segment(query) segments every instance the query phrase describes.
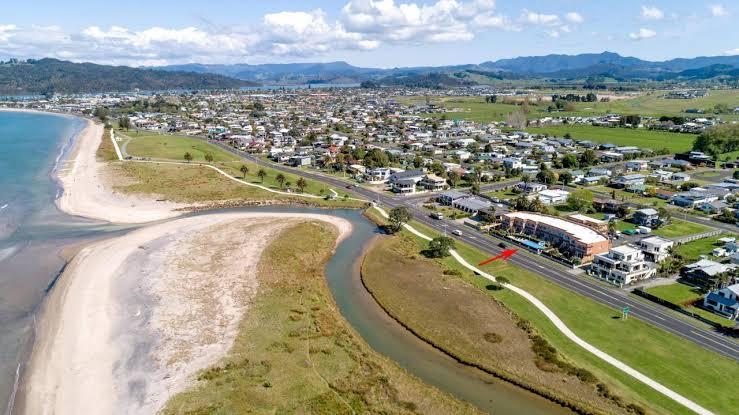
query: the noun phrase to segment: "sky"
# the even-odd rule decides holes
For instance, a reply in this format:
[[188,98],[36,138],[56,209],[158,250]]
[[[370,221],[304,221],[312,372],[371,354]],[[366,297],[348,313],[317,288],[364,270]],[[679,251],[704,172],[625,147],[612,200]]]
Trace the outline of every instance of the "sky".
[[8,1],[0,7],[0,59],[50,57],[73,61],[136,66],[153,66],[187,63],[274,63],[346,61],[356,66],[376,67],[431,66],[474,63],[520,56],[613,52],[649,60],[665,60],[670,58],[739,54],[739,1],[735,0],[408,0],[307,0],[300,1],[266,0],[158,0],[114,2],[79,0],[35,0],[31,1]]

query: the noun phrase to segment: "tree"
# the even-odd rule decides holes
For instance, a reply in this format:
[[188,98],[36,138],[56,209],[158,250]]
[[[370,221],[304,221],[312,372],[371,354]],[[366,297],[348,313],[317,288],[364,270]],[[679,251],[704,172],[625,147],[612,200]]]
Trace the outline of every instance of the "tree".
[[572,191],[569,195],[567,199],[568,206],[573,210],[582,211],[586,211],[592,207],[593,197],[593,193],[585,189],[578,189]]
[[187,151],[184,155],[184,161],[185,159],[188,163],[192,161],[193,160],[193,156],[188,152]]
[[597,157],[595,153],[592,149],[586,149],[580,156],[580,165],[583,166],[591,166],[595,164],[597,159]]
[[733,178],[735,179],[739,179],[739,170],[735,170],[733,173]]
[[275,178],[276,181],[279,185],[282,190],[284,184],[286,180],[286,178],[282,173],[278,173]]
[[267,172],[263,169],[259,169],[259,172],[258,170],[257,175],[260,179],[263,184],[265,177],[269,176],[268,175]]
[[579,166],[579,162],[576,155],[571,153],[567,153],[562,159],[562,167],[565,168],[578,168]]
[[659,207],[658,210],[658,215],[662,223],[666,223],[670,222],[671,218],[671,214],[669,210],[664,207]]
[[109,109],[106,107],[99,106],[101,107],[96,107],[93,113],[94,116],[98,118],[101,122],[105,123],[108,119],[109,113]]
[[549,185],[555,183],[557,178],[555,173],[552,171],[548,169],[544,170],[540,170],[538,174],[537,172],[536,179],[541,183],[543,183]]
[[506,121],[508,125],[512,127],[517,129],[521,129],[525,128],[527,124],[527,120],[526,115],[523,111],[519,110],[508,114]]
[[387,227],[387,230],[391,233],[399,232],[403,224],[408,222],[411,218],[411,214],[407,207],[397,207],[392,209],[389,214],[389,219],[390,223]]
[[246,165],[242,165],[239,170],[242,174],[244,179],[246,178],[246,174],[247,174],[249,170],[247,166]]
[[209,163],[211,163],[212,162],[214,158],[212,154],[210,153],[206,153],[204,157],[205,161]]
[[378,148],[372,148],[364,157],[364,165],[369,169],[380,167],[387,167],[389,164],[389,159],[388,154],[384,151]]
[[130,118],[127,116],[121,116],[119,120],[119,126],[121,129],[125,129],[127,131],[130,129],[131,125]]
[[292,185],[293,184],[289,181],[286,181],[285,184],[285,189],[289,191]]
[[455,242],[452,238],[444,236],[439,237],[435,238],[429,242],[428,250],[423,251],[425,255],[432,258],[442,258],[450,255],[450,250],[455,248]]
[[461,178],[461,176],[459,172],[452,170],[454,171],[449,172],[448,176],[448,180],[450,184],[453,188],[457,186],[458,183]]
[[527,174],[526,174],[522,176],[522,181],[524,184],[524,192],[527,193],[528,193],[528,184],[529,184],[531,180],[531,176]]
[[301,177],[297,180],[296,185],[301,193],[305,192],[304,191],[304,190],[308,185],[307,181],[302,177]]
[[561,181],[562,182],[564,186],[566,186],[573,181],[574,178],[570,172],[564,172],[559,175],[560,182]]

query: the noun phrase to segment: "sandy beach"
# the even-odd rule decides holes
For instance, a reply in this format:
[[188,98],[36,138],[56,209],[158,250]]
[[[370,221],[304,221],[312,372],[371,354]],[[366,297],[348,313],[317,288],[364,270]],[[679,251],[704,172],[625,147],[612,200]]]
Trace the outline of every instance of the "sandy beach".
[[231,347],[240,321],[258,288],[255,272],[262,251],[272,238],[297,221],[318,220],[334,224],[343,238],[351,231],[350,222],[327,215],[256,213],[224,213],[178,219],[146,227],[120,237],[96,243],[83,249],[68,266],[45,306],[22,392],[23,400],[18,407],[26,414],[155,414],[173,394],[191,384],[193,373],[218,361]]
[[85,128],[76,139],[71,153],[60,169],[58,176],[63,188],[63,193],[56,202],[58,207],[67,214],[117,223],[145,223],[179,216],[184,212],[175,210],[185,207],[185,205],[115,192],[106,179],[106,164],[96,159],[96,153],[102,139],[111,139],[103,136],[104,128],[102,124],[88,120]]

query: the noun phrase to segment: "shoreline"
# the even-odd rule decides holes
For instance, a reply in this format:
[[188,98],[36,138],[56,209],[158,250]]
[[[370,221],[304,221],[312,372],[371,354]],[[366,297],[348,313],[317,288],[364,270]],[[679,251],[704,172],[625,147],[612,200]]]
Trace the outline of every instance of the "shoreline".
[[[190,384],[192,375],[198,370],[217,362],[229,349],[246,306],[236,313],[231,304],[224,308],[231,320],[218,325],[232,328],[218,333],[208,345],[208,352],[189,351],[194,358],[184,361],[179,369],[173,369],[163,362],[178,358],[171,345],[179,345],[193,333],[177,333],[182,321],[166,319],[183,307],[182,292],[172,292],[171,282],[183,277],[160,263],[178,263],[192,251],[175,249],[188,238],[197,239],[210,232],[231,250],[240,250],[224,268],[238,273],[230,280],[234,285],[251,287],[252,295],[256,288],[249,282],[264,247],[288,225],[308,220],[318,220],[336,226],[339,232],[338,245],[352,230],[351,223],[338,217],[316,214],[244,212],[240,213],[222,213],[177,219],[139,229],[125,235],[97,242],[82,249],[68,265],[43,307],[30,360],[19,391],[16,409],[18,413],[38,414],[113,413],[114,408],[133,408],[135,412],[154,413],[175,393]],[[238,238],[233,229],[244,229],[245,223],[257,229],[255,238],[244,232],[239,243],[232,243],[232,238],[219,238],[225,231]],[[131,392],[128,385],[143,381],[147,388]],[[221,302],[222,294],[232,290],[220,288],[213,297]],[[149,352],[141,354],[141,344],[149,344]],[[146,369],[131,362],[146,362]],[[187,285],[187,292],[198,291]],[[145,286],[145,294],[137,293]]]

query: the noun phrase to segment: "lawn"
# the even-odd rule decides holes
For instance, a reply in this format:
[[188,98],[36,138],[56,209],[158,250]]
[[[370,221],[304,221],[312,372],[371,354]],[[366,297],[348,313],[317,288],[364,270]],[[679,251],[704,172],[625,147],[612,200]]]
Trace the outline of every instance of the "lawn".
[[352,329],[338,311],[323,275],[324,265],[332,253],[337,235],[332,226],[311,222],[295,225],[272,241],[263,253],[257,271],[259,290],[239,328],[239,332],[228,355],[218,364],[200,372],[194,385],[170,399],[162,414],[266,414],[311,413],[316,414],[409,413],[408,408],[414,408],[416,413],[443,414],[453,413],[474,414],[480,413],[468,404],[423,383],[371,349]]
[[[562,288],[544,278],[509,263],[496,261],[482,268],[493,275],[506,277],[515,285],[526,290],[538,298],[552,310],[579,336],[600,349],[623,361],[648,376],[685,395],[704,406],[719,413],[732,413],[735,408],[735,393],[732,387],[721,379],[739,377],[739,366],[735,362],[637,319],[620,320],[620,312]],[[628,397],[650,403],[650,408],[663,413],[691,413],[687,409],[633,379],[575,345],[555,328],[548,319],[523,298],[508,290],[489,292],[519,316],[528,320],[559,350],[572,362],[591,371],[598,377],[620,385],[619,389]],[[481,289],[485,290],[490,281],[467,272],[450,257],[442,261],[448,267],[459,270]],[[488,256],[464,244],[458,244],[458,252],[471,263],[479,263]],[[439,235],[419,224],[417,229],[429,235]]]
[[712,249],[723,246],[718,240],[725,237],[733,237],[737,235],[720,234],[720,235],[700,239],[679,245],[676,249],[676,251],[689,261],[694,261],[699,259],[700,255],[706,255],[710,256]]
[[671,284],[652,287],[645,290],[647,292],[658,297],[670,302],[681,306],[687,310],[700,315],[705,318],[728,327],[734,327],[734,322],[728,319],[696,306],[695,303],[702,303],[704,294],[698,289],[678,282]]
[[670,223],[657,229],[652,232],[653,234],[667,238],[674,238],[697,234],[710,231],[711,228],[698,224],[677,219],[672,219]]
[[635,146],[641,148],[661,149],[666,148],[672,152],[684,152],[691,149],[696,135],[636,129],[600,127],[585,125],[562,125],[537,128],[528,128],[527,131],[534,134],[543,134],[560,137],[568,133],[575,139],[588,140],[599,143],[608,143],[620,146]]

